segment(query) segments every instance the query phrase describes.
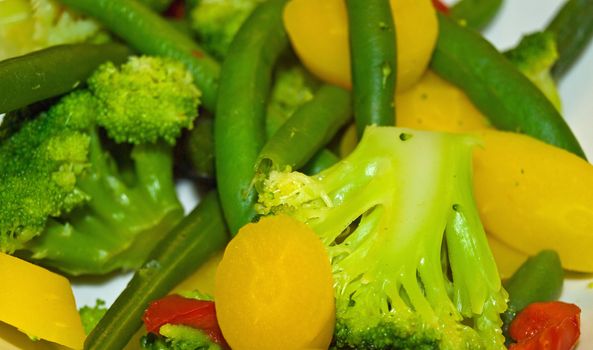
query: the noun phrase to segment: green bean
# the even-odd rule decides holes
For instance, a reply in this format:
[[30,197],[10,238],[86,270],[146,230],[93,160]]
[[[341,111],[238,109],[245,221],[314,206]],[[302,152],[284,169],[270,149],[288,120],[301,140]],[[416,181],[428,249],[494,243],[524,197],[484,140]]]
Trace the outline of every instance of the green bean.
[[570,68],[579,57],[591,40],[593,36],[593,1],[589,0],[570,0],[566,2],[545,30],[555,35],[559,57],[552,70],[552,74],[556,80],[560,79]]
[[80,84],[101,64],[107,61],[118,63],[124,62],[131,52],[128,48],[119,44],[111,43],[102,45],[82,44],[62,45],[52,47],[0,62],[0,113],[12,111],[42,100],[69,92]]
[[478,33],[458,25],[455,21],[439,14],[439,36],[431,64],[432,69],[447,80],[462,88],[473,102],[489,119],[494,126],[500,129],[524,133],[574,153],[584,158],[584,152],[567,124],[551,102],[493,46]]
[[304,165],[301,171],[309,175],[314,175],[330,167],[338,162],[340,158],[327,148],[323,149],[313,156],[313,157],[308,163]]
[[346,0],[350,32],[350,42],[354,105],[354,113],[359,137],[367,125],[380,125],[391,126],[395,124],[395,116],[394,99],[397,71],[395,30],[389,0]]
[[64,4],[89,16],[94,17],[109,29],[127,42],[135,49],[144,54],[165,56],[177,59],[183,62],[192,73],[196,84],[202,91],[203,104],[209,110],[213,111],[216,104],[220,66],[215,60],[208,56],[198,44],[190,37],[177,30],[167,22],[164,18],[136,0],[59,0]]
[[324,146],[329,142],[340,128],[350,119],[351,113],[350,92],[338,87],[324,84],[316,93],[313,99],[300,107],[267,142],[258,156],[255,168],[259,171],[260,164],[266,168],[270,166],[282,169],[288,166],[292,169],[298,169],[304,165]]
[[487,26],[492,20],[498,12],[504,0],[461,0],[454,4],[450,9],[449,15],[456,20],[463,21],[464,24],[473,29],[481,29]]
[[528,258],[511,277],[505,284],[505,288],[509,294],[508,308],[502,316],[504,324],[503,329],[506,334],[510,325],[516,314],[531,303],[557,300],[562,290],[564,275],[559,256],[555,251],[545,250],[532,257]]
[[160,12],[162,12],[169,8],[171,4],[174,1],[170,0],[140,0],[140,2],[141,2],[155,11]]
[[122,349],[128,342],[130,338],[141,326],[141,317],[149,302],[163,296],[195,270],[212,255],[222,249],[228,241],[228,237],[216,192],[210,192],[202,200],[198,206],[171,231],[167,233],[152,252],[143,267],[137,271],[130,282],[85,341],[85,349],[103,350]]
[[196,121],[194,128],[188,133],[185,146],[184,148],[193,171],[199,178],[210,179],[214,179],[214,141],[213,128],[214,122],[212,118],[200,116]]
[[266,101],[271,83],[271,77],[274,64],[280,55],[289,45],[282,21],[282,13],[286,0],[270,0],[259,5],[239,30],[232,43],[221,71],[220,87],[214,126],[216,177],[222,205],[226,219],[232,234],[236,233],[240,227],[249,222],[255,216],[254,207],[256,194],[251,184],[255,173],[254,166],[265,139],[265,123]]

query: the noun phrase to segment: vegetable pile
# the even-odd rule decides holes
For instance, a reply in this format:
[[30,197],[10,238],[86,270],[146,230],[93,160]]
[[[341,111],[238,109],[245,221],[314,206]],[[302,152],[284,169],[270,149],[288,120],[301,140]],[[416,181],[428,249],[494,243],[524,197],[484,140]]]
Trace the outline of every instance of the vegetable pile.
[[[181,350],[252,349],[486,349],[575,349],[581,331],[579,306],[559,301],[565,270],[593,274],[593,261],[587,257],[593,244],[593,167],[564,118],[556,84],[579,57],[593,35],[593,7],[588,0],[568,0],[545,29],[525,36],[516,47],[501,53],[479,33],[495,16],[503,0],[460,0],[451,7],[438,0],[0,0],[0,279],[0,342],[15,339],[13,326],[27,335],[17,343],[44,348]],[[132,280],[108,309],[101,300],[76,314],[68,280],[106,275],[133,270]],[[191,181],[200,194],[199,204],[185,214],[175,186],[181,179]],[[19,308],[39,308],[44,317],[36,320]]]

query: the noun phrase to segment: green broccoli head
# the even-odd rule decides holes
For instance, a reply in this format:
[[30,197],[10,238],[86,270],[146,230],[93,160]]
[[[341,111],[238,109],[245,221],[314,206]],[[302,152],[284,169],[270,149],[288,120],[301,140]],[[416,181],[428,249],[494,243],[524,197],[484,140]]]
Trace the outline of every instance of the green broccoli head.
[[528,78],[540,89],[559,111],[561,108],[561,102],[555,82],[551,74],[551,70],[558,58],[557,45],[553,33],[545,32],[538,32],[525,36],[515,48],[505,53],[506,57]]
[[173,145],[184,127],[190,129],[197,114],[197,109],[201,93],[193,83],[193,78],[190,72],[180,62],[170,59],[157,57],[143,56],[141,57],[132,57],[118,69],[113,63],[107,63],[99,67],[95,73],[88,80],[89,88],[93,95],[100,101],[101,107],[98,111],[97,122],[106,129],[110,137],[117,142],[125,142],[134,144],[153,143],[161,139]]
[[[177,197],[173,175],[172,145],[183,127],[191,123],[197,114],[199,95],[183,67],[167,59],[142,57],[132,59],[127,67],[144,67],[107,73],[113,65],[108,64],[100,68],[89,88],[73,92],[37,117],[20,121],[9,117],[0,131],[0,178],[3,187],[0,191],[0,204],[4,209],[0,215],[0,249],[57,269],[72,275],[106,273],[119,269],[132,269],[140,266],[161,236],[172,228],[183,217],[183,210]],[[164,93],[166,99],[153,91],[170,87],[175,91]],[[129,97],[128,109],[123,98],[131,88],[136,97]],[[106,95],[113,96],[122,106],[103,99]],[[112,81],[111,91],[105,91]]]
[[353,153],[334,166],[314,176],[309,176],[296,172],[271,171],[268,177],[256,186],[259,192],[257,211],[262,215],[286,213],[308,224],[320,237],[328,249],[333,269],[336,309],[335,347],[342,349],[504,349],[500,315],[506,308],[506,293],[503,288],[479,218],[472,194],[471,169],[471,152],[476,140],[468,136],[414,131],[390,127],[368,127],[360,143]]
[[54,45],[85,42],[91,42],[98,43],[108,41],[109,36],[99,23],[94,20],[80,15],[66,8],[57,1],[53,0],[5,0],[0,15],[0,60],[38,50]]
[[2,186],[0,193],[0,202],[3,208],[0,214],[0,252],[12,253],[43,231],[48,217],[57,217],[88,201],[88,195],[81,190],[77,183],[77,178],[89,167],[88,154],[90,138],[82,129],[87,123],[88,113],[79,118],[72,118],[67,114],[62,114],[57,111],[65,105],[78,106],[77,101],[86,98],[79,94],[73,94],[53,108],[19,127],[15,126],[19,121],[11,119],[10,113],[2,125],[2,129],[16,129],[0,142],[0,182]]
[[288,65],[282,65],[275,71],[274,81],[267,106],[266,119],[266,133],[268,137],[272,136],[290,117],[299,107],[312,99],[318,84],[312,76],[299,64],[290,64]]
[[107,311],[107,307],[105,305],[105,301],[100,299],[96,299],[95,306],[82,306],[79,310],[80,317],[86,334],[89,335]]
[[141,338],[141,348],[147,350],[221,350],[221,347],[210,339],[207,334],[197,329],[188,326],[167,324],[159,329],[160,336],[151,333]]
[[210,53],[219,59],[224,58],[233,39],[242,24],[255,8],[259,4],[266,0],[198,0],[195,6],[191,11],[191,15],[192,27],[197,34],[203,47]]

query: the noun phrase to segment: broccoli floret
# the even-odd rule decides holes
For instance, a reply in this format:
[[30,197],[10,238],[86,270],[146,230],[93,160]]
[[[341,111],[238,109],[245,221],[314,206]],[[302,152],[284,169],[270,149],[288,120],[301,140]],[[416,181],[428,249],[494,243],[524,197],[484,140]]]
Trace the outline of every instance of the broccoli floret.
[[182,325],[165,324],[159,330],[160,336],[151,333],[141,338],[141,348],[147,350],[221,350],[221,347],[210,339],[206,333],[194,328]]
[[268,137],[272,136],[290,117],[298,108],[313,98],[314,93],[318,86],[317,82],[300,64],[291,64],[287,65],[282,65],[275,71],[274,81],[267,106],[266,121],[266,133]]
[[242,24],[255,8],[259,4],[267,0],[197,0],[195,7],[191,11],[191,17],[192,27],[195,31],[203,47],[211,54],[220,59],[224,58],[233,39]]
[[[161,236],[181,219],[183,211],[176,194],[172,170],[172,146],[181,129],[190,126],[197,115],[200,94],[181,62],[160,58],[143,57],[132,59],[118,71],[113,71],[110,64],[101,68],[91,77],[88,89],[78,90],[64,97],[46,112],[16,128],[10,119],[1,126],[14,131],[0,142],[0,178],[3,187],[0,191],[0,203],[3,208],[0,218],[0,251],[16,254],[73,275],[106,273],[118,269],[132,269],[139,266]],[[135,120],[129,111],[138,113]],[[176,93],[164,92],[170,88]],[[112,101],[122,102],[120,107]],[[133,69],[140,66],[146,69]]]
[[53,0],[5,0],[0,15],[0,60],[55,45],[72,43],[87,42],[98,43],[108,41],[109,36],[99,23],[92,19],[82,16]]
[[551,74],[551,70],[558,58],[557,45],[553,33],[545,32],[538,32],[525,36],[515,48],[505,53],[506,57],[528,78],[540,89],[559,111],[561,108],[561,102],[556,84]]
[[85,333],[88,335],[94,328],[105,314],[107,310],[107,308],[104,301],[100,299],[97,299],[94,307],[88,306],[84,306],[78,310],[79,312]]
[[368,127],[359,145],[350,155],[332,167],[314,176],[307,176],[301,173],[271,170],[266,178],[255,185],[259,193],[257,210],[260,215],[288,214],[312,227],[327,247],[333,270],[336,305],[336,327],[334,339],[336,349],[505,349],[499,314],[505,310],[507,295],[503,288],[479,218],[472,194],[471,167],[472,147],[477,141],[469,136],[415,131],[390,127]]

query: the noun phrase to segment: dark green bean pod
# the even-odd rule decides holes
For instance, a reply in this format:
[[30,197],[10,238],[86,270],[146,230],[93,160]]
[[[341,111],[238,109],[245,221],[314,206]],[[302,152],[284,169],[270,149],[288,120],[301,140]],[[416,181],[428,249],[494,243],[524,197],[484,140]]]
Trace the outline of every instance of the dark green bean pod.
[[393,126],[395,122],[395,115],[394,100],[397,72],[396,48],[395,31],[389,0],[346,0],[349,27],[354,105],[354,113],[359,137],[367,125]]
[[201,89],[203,104],[207,109],[213,111],[215,107],[220,69],[219,64],[206,53],[192,38],[177,30],[164,18],[136,0],[59,0],[64,4],[98,20],[110,30],[122,38],[135,49],[144,54],[165,56],[177,59],[183,62],[192,73],[196,84]]
[[589,0],[570,0],[566,2],[545,30],[555,35],[559,57],[552,70],[553,77],[558,80],[565,74],[579,57],[591,40],[593,36],[593,1]]
[[314,155],[308,163],[304,165],[301,171],[308,175],[314,175],[330,167],[340,161],[340,158],[331,151],[327,149],[323,149]]
[[563,287],[564,275],[559,256],[555,251],[545,250],[532,257],[528,258],[511,277],[505,284],[505,288],[509,294],[508,308],[502,316],[504,324],[503,330],[508,339],[508,328],[518,312],[519,312],[531,303],[551,301],[557,300],[560,296]]
[[100,64],[109,61],[116,63],[123,63],[132,52],[125,46],[113,43],[98,45],[84,44],[58,45],[0,62],[0,110],[0,114],[18,109],[42,100],[69,92],[85,81]]
[[140,327],[142,314],[150,302],[163,296],[195,270],[211,256],[222,249],[228,241],[228,235],[216,192],[210,192],[202,200],[198,206],[158,243],[156,249],[152,252],[144,265],[135,274],[127,286],[94,329],[86,339],[84,349],[89,350],[104,350],[123,349],[129,340]]
[[449,13],[452,18],[464,22],[464,24],[471,28],[477,29],[481,29],[487,26],[492,20],[498,12],[504,0],[462,0],[455,3],[450,9]]
[[576,138],[565,121],[550,101],[493,46],[478,33],[470,29],[462,27],[453,20],[439,14],[439,36],[431,64],[431,68],[442,77],[463,89],[472,101],[489,119],[494,126],[500,129],[524,133],[556,146],[563,148],[584,158],[584,153]]
[[272,167],[282,169],[288,166],[292,169],[298,169],[304,165],[331,140],[338,130],[351,118],[351,101],[349,92],[336,86],[324,85],[316,93],[313,99],[300,107],[267,142],[260,153],[256,165],[256,170],[261,171],[260,166],[267,168]]
[[286,0],[271,0],[260,4],[242,26],[233,40],[221,71],[220,85],[214,126],[216,177],[222,205],[231,233],[235,234],[239,228],[250,221],[255,216],[254,207],[256,194],[251,184],[255,173],[254,165],[265,141],[265,126],[266,100],[270,89],[273,66],[280,55],[289,46],[282,20],[282,13]]

